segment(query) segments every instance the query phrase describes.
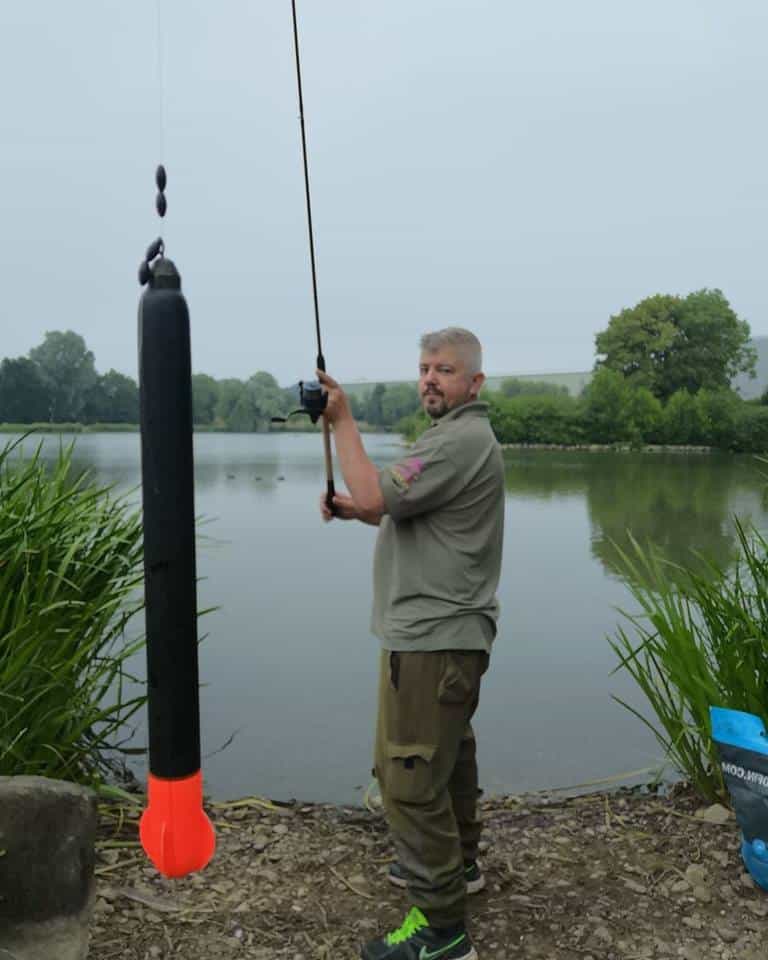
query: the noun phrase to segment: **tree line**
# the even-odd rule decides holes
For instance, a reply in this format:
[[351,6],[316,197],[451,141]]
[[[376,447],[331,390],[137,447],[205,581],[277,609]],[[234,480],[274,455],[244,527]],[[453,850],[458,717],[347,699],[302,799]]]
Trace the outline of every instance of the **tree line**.
[[[490,405],[490,419],[497,437],[502,443],[571,445],[582,444],[631,444],[705,445],[732,451],[754,452],[768,450],[768,390],[756,401],[744,401],[729,385],[738,373],[754,374],[756,353],[750,342],[750,326],[738,317],[721,291],[704,289],[686,296],[654,295],[610,318],[607,328],[596,335],[596,359],[593,379],[576,398],[561,389],[544,390],[544,385],[504,383],[500,391],[484,395]],[[427,417],[417,412],[401,425],[406,436],[413,439],[427,426]]]
[[97,374],[93,353],[88,350],[82,337],[73,332],[52,331],[46,333],[43,343],[31,349],[26,357],[6,358],[0,364],[0,422],[24,424],[40,422],[83,422],[137,423],[139,414],[138,389],[134,380],[112,369],[103,375]]
[[[514,379],[505,380],[497,392],[484,391],[496,435],[502,443],[549,444],[667,444],[706,445],[734,451],[768,450],[768,390],[758,401],[744,401],[729,385],[739,372],[754,373],[756,354],[750,343],[750,326],[738,317],[721,291],[704,289],[685,297],[657,294],[611,317],[606,328],[595,336],[596,356],[594,377],[577,398],[564,387]],[[0,423],[63,422],[137,424],[139,416],[138,386],[133,379],[113,370],[101,375],[96,372],[94,358],[82,337],[71,331],[53,331],[25,357],[4,360],[0,366]],[[298,385],[282,388],[271,374],[261,370],[245,380],[195,374],[192,379],[194,421],[197,428],[247,432],[270,429],[272,417],[283,416],[299,406]],[[348,395],[354,418],[377,429],[396,429],[413,439],[427,426],[415,384],[376,384],[362,396]]]
[[[0,365],[0,423],[25,425],[35,423],[123,424],[136,425],[139,420],[139,392],[136,380],[112,369],[102,375],[96,371],[94,354],[89,350],[83,337],[72,331],[48,331],[41,344],[30,350],[28,356],[4,359]],[[199,428],[238,432],[249,432],[270,429],[272,417],[283,416],[300,406],[298,384],[283,389],[269,372],[259,371],[244,380],[233,378],[216,379],[202,372],[192,376],[193,422]],[[354,418],[375,428],[389,429],[420,406],[416,385],[403,384],[393,385],[377,384],[362,397],[349,396]],[[295,421],[297,426],[309,421]]]

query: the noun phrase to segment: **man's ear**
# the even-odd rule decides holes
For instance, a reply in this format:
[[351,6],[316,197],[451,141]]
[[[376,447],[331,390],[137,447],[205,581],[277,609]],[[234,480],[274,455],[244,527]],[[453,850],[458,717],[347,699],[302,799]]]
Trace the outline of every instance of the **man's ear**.
[[486,379],[484,373],[478,373],[473,375],[470,390],[470,396],[472,400],[476,399]]

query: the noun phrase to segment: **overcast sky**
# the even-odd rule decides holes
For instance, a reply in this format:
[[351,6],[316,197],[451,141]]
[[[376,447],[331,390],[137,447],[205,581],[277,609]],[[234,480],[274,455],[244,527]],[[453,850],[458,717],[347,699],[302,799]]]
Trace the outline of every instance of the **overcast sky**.
[[[755,0],[298,0],[323,340],[329,371],[344,380],[415,377],[419,334],[446,325],[467,325],[482,338],[487,374],[587,370],[594,364],[594,336],[615,312],[650,294],[719,286],[755,334],[768,334],[768,125],[768,2]],[[315,347],[289,0],[160,0],[164,84],[158,82],[157,0],[28,0],[0,4],[0,267],[3,277],[0,356],[24,355],[51,329],[73,329],[84,336],[101,373],[111,368],[136,376],[136,269],[147,245],[161,230],[192,310],[193,369],[221,378],[268,370],[284,385],[313,374]],[[154,168],[161,158],[168,168],[168,215],[161,229],[154,213]]]

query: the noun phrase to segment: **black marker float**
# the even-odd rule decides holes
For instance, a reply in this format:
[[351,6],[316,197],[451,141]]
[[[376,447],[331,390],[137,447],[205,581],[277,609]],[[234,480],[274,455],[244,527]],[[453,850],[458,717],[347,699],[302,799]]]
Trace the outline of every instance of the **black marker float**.
[[[139,272],[140,283],[148,285],[140,300],[138,320],[140,404],[149,739],[148,803],[139,825],[143,849],[161,873],[175,878],[203,868],[215,853],[215,832],[203,809],[200,743],[192,425],[191,363],[189,311],[181,290],[181,279],[173,263],[164,257],[164,245],[160,238],[150,246]],[[157,210],[161,217],[165,214],[165,169],[157,169]]]

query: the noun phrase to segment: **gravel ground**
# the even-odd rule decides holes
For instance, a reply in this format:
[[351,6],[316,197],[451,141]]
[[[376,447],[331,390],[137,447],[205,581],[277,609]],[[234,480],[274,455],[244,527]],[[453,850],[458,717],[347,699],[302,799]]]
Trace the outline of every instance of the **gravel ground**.
[[[470,899],[469,925],[480,960],[523,960],[766,960],[768,956],[768,896],[745,873],[738,850],[739,832],[733,815],[722,807],[704,807],[688,789],[681,785],[666,796],[628,790],[566,798],[543,795],[491,798],[482,803],[485,826],[481,861],[487,880],[486,890]],[[364,941],[398,926],[409,906],[406,893],[388,885],[385,874],[392,854],[382,814],[365,808],[307,804],[281,805],[257,797],[206,806],[217,827],[218,849],[212,863],[201,873],[178,880],[163,879],[144,857],[137,841],[137,814],[117,806],[102,806],[97,883],[90,960],[151,960],[180,957],[191,960],[238,957],[254,960],[353,960]]]

